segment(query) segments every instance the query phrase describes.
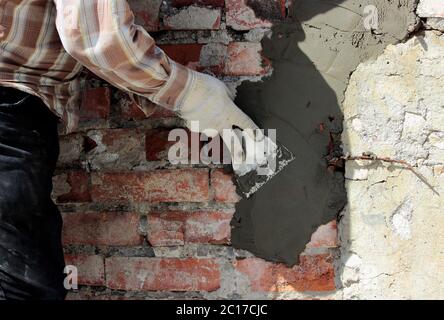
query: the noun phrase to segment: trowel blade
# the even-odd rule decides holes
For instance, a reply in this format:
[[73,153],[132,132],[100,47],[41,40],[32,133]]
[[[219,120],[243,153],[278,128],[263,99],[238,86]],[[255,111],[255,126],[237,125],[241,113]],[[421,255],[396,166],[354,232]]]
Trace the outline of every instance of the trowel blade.
[[283,169],[295,159],[295,155],[283,145],[277,141],[276,158],[276,169],[268,175],[261,174],[256,170],[251,171],[243,175],[239,175],[235,174],[234,179],[237,191],[238,194],[244,198],[248,198],[250,197],[269,181],[282,171]]

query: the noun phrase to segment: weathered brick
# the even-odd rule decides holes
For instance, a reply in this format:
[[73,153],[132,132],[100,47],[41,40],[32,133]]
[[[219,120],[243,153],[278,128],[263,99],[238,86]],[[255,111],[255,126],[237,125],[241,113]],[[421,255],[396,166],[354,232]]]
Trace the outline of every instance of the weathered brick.
[[139,233],[139,215],[135,213],[94,212],[88,213],[67,213],[63,214],[63,241],[64,245],[71,244],[100,245],[113,246],[133,246],[142,244],[142,237]]
[[82,153],[84,149],[84,139],[82,135],[78,134],[68,134],[70,135],[61,136],[59,140],[60,142],[60,155],[58,161],[58,165],[61,166],[78,165],[80,162],[80,158]]
[[256,28],[272,28],[272,20],[277,20],[285,18],[286,13],[285,0],[226,0],[226,8],[227,12],[226,14],[227,26],[229,26],[236,30],[248,30]]
[[[145,140],[146,142],[146,159],[149,161],[168,160],[168,155],[170,148],[174,145],[178,146],[180,145],[183,149],[188,151],[186,155],[184,155],[183,159],[178,157],[176,160],[188,160],[195,159],[196,162],[198,162],[200,158],[200,151],[203,146],[203,142],[200,141],[200,135],[197,133],[193,133],[186,129],[187,137],[187,141],[169,141],[169,135],[172,130],[164,129],[153,129],[147,131]],[[194,139],[193,143],[197,146],[191,147],[192,139]],[[180,130],[182,129],[176,128]]]
[[185,224],[185,243],[203,243],[222,244],[226,244],[230,242],[231,230],[230,222],[231,222],[234,212],[192,212],[187,218]]
[[[88,137],[78,134],[63,137],[61,141],[62,154],[59,163],[65,166],[77,166],[85,155],[93,171],[90,182],[88,173],[81,171],[68,171],[55,177],[55,195],[59,202],[91,202],[90,188],[97,207],[109,202],[147,201],[152,202],[212,202],[236,203],[241,198],[236,194],[231,175],[221,170],[195,169],[136,172],[128,170],[143,161],[167,160],[169,147],[176,142],[167,142],[169,129],[155,129],[147,131],[139,129],[88,130]],[[271,67],[270,62],[262,56],[260,43],[256,43],[257,38],[250,37],[248,41],[231,43],[225,27],[221,28],[221,13],[227,12],[227,26],[237,30],[249,30],[253,28],[270,28],[275,20],[285,18],[285,0],[173,0],[165,2],[179,9],[166,10],[165,27],[177,30],[221,30],[199,33],[198,44],[174,44],[174,42],[188,42],[189,38],[179,38],[191,32],[176,32],[159,36],[163,39],[173,39],[171,43],[161,46],[169,56],[195,70],[230,76],[254,76],[267,74]],[[80,284],[98,286],[108,285],[112,289],[134,291],[214,291],[220,287],[220,267],[215,259],[178,259],[111,257],[106,260],[107,276],[105,284],[104,257],[72,254],[67,256],[67,263],[78,266]],[[159,250],[169,256],[174,256],[173,248],[157,248],[193,244],[200,250],[199,244],[229,244],[233,212],[206,211],[182,211],[150,212],[147,217],[148,241]],[[234,265],[251,283],[251,290],[256,292],[327,291],[334,290],[334,272],[331,255],[307,255],[317,250],[307,250],[299,265],[292,268],[255,258],[235,261]],[[139,215],[134,213],[94,212],[64,213],[63,243],[78,245],[139,246],[142,240],[139,230]],[[138,126],[138,122],[126,123],[133,120],[143,120],[148,117],[128,98],[121,101],[111,112],[108,88],[96,88],[85,93],[81,109],[81,120],[113,119],[113,125],[121,121],[124,126]],[[148,1],[128,0],[136,15],[136,23],[143,25],[149,31],[157,31],[164,26],[158,23],[161,0]],[[317,229],[307,248],[337,247],[337,226],[333,221]],[[89,299],[131,299],[133,293],[81,290],[77,296]],[[152,119],[176,117],[175,112],[153,105]]]
[[217,290],[220,286],[220,272],[218,262],[214,259],[197,259],[191,258],[185,259],[165,258],[139,258],[117,257],[106,258],[106,286],[112,289],[132,291],[212,291]]
[[311,241],[307,244],[307,248],[333,247],[335,247],[338,245],[337,236],[337,224],[335,219],[327,224],[320,226],[316,231],[311,237]]
[[159,15],[160,7],[162,3],[162,0],[153,0],[147,1],[133,0],[129,0],[129,3],[134,13],[135,17],[135,22],[141,25],[148,31],[155,31],[159,30]]
[[167,118],[171,118],[178,117],[176,113],[170,110],[163,107],[157,106],[156,107],[153,113],[154,114],[151,114],[149,118],[154,119],[159,119],[163,118],[163,119]]
[[196,69],[199,65],[200,57],[203,45],[204,44],[176,44],[172,45],[160,45],[161,49],[163,49],[168,56],[179,63],[191,68]]
[[237,193],[235,183],[234,185],[232,174],[227,173],[222,169],[216,169],[211,172],[211,192],[215,201],[221,202],[236,203],[240,201],[241,197]]
[[170,15],[164,16],[164,24],[166,29],[183,30],[216,30],[220,28],[221,18],[221,13],[220,9],[213,9],[202,7],[191,6],[181,10],[177,13]]
[[84,254],[77,255],[69,254],[65,256],[65,262],[67,266],[70,265],[77,267],[78,283],[79,285],[102,286],[105,284],[105,280],[104,259],[102,256],[94,255],[82,255]]
[[163,170],[148,172],[96,172],[92,174],[92,189],[91,193],[94,201],[135,201],[164,202],[204,202],[209,200],[209,183],[208,170],[204,169],[181,169],[179,170]]
[[268,72],[270,68],[270,62],[261,55],[262,47],[260,43],[250,43],[234,42],[229,44],[227,52],[228,56],[224,71],[226,75],[243,76],[247,76],[262,75]]
[[102,87],[98,88],[90,89],[83,92],[82,97],[82,101],[80,109],[80,120],[91,120],[108,119],[110,112],[110,92],[109,88]]
[[178,211],[176,212],[153,212],[148,215],[148,240],[152,246],[172,246],[183,245],[186,243],[200,243],[225,244],[229,243],[231,231],[230,222],[234,212],[184,212]]
[[[230,68],[228,45],[220,43],[208,43],[204,44],[185,44],[163,45],[159,46],[164,50],[166,54],[174,60],[194,70],[205,73],[224,75],[226,71],[225,68],[226,64]],[[143,117],[141,114],[137,117]],[[140,111],[136,111],[138,115]]]
[[334,273],[333,258],[331,254],[320,254],[318,255],[301,255],[300,260],[300,264],[291,268],[282,264],[276,264],[257,258],[248,258],[241,260],[237,260],[234,264],[235,268],[249,279],[252,291],[261,292],[290,292],[295,291],[302,292],[313,291],[322,292],[335,290]]
[[[143,120],[148,118],[153,119],[169,118],[176,117],[176,114],[172,111],[162,107],[156,106],[153,102],[151,107],[154,109],[153,113],[148,116],[127,96],[123,96],[120,100],[119,107],[120,115],[119,113],[119,118],[123,120]],[[144,103],[149,103],[146,99]]]
[[176,143],[175,141],[169,141],[168,138],[170,130],[160,129],[153,129],[147,131],[145,140],[146,142],[145,150],[146,152],[146,159],[149,161],[168,160],[168,151],[170,147]]
[[134,103],[129,99],[128,99],[124,102],[120,103],[119,108],[120,106],[120,119],[127,120],[142,120],[147,118],[143,111]]
[[153,246],[170,246],[185,245],[185,227],[186,213],[182,212],[175,212],[157,213],[153,212],[148,215],[148,227],[147,236],[149,243]]
[[208,72],[216,74],[223,74],[224,67],[226,63],[228,47],[227,45],[220,43],[208,43],[203,46],[201,51],[199,64],[196,69],[199,71]]
[[54,189],[53,194],[57,202],[61,203],[74,202],[87,202],[91,201],[91,197],[89,189],[88,182],[89,178],[87,172],[80,170],[74,170],[55,176],[53,179],[53,183]]
[[102,169],[130,169],[143,161],[144,145],[144,133],[138,129],[122,129],[114,129],[92,130],[87,133],[88,138],[92,141],[95,146],[86,153],[86,158],[91,165],[91,168],[95,170]]

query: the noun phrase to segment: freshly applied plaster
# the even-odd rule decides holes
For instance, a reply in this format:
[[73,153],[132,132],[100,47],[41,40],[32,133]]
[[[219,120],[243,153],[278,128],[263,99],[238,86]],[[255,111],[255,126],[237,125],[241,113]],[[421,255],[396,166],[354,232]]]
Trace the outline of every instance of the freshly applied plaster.
[[[237,104],[243,108],[261,128],[277,129],[277,138],[296,155],[296,160],[279,175],[269,182],[250,199],[241,201],[237,206],[237,211],[232,223],[234,227],[232,241],[235,247],[246,249],[263,258],[292,265],[298,262],[299,255],[317,227],[335,219],[346,203],[343,171],[328,169],[328,160],[341,155],[340,138],[343,117],[341,105],[350,74],[360,63],[380,54],[386,46],[403,40],[415,29],[417,19],[414,13],[416,0],[294,0],[289,8],[287,20],[274,23],[272,37],[263,39],[264,55],[273,62],[273,74],[259,82],[245,82],[239,87]],[[375,7],[378,14],[377,24],[367,30],[365,22],[369,17],[366,8],[369,4]],[[256,15],[261,18],[261,12],[257,10]]]

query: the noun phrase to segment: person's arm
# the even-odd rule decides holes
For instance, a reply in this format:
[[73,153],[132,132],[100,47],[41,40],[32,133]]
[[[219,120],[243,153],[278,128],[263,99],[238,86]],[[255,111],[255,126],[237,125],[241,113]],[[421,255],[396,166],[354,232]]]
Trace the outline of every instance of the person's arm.
[[188,95],[193,78],[189,69],[169,59],[165,53],[155,45],[155,41],[150,36],[144,28],[134,23],[134,15],[126,0],[54,0],[57,12],[56,25],[60,38],[65,49],[69,54],[98,76],[113,85],[129,93],[132,98],[144,97],[166,108],[177,111],[181,107],[184,97]]
[[[159,105],[177,112],[187,123],[188,127],[192,130],[191,121],[199,121],[200,132],[209,129],[215,129],[215,135],[221,134],[223,129],[238,127],[242,129],[258,129],[253,121],[234,104],[232,95],[223,82],[214,77],[191,70],[171,60],[155,43],[153,39],[144,28],[134,23],[134,15],[126,0],[55,0],[57,14],[56,26],[63,45],[68,53],[94,73],[111,84],[129,93],[133,99],[146,98]],[[143,108],[139,102],[139,107]]]

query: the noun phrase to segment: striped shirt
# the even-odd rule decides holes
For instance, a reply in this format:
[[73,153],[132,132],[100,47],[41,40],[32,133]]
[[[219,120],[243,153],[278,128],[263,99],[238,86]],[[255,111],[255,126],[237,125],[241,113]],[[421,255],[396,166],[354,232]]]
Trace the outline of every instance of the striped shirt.
[[84,87],[80,75],[84,67],[116,87],[127,92],[132,100],[149,116],[150,110],[148,100],[166,108],[176,111],[180,109],[182,101],[188,96],[194,75],[190,70],[170,59],[155,43],[153,39],[144,28],[134,23],[134,15],[126,0],[0,0],[0,86],[12,87],[40,97],[47,106],[64,121],[67,132],[72,132],[77,128],[79,117],[80,94]]

